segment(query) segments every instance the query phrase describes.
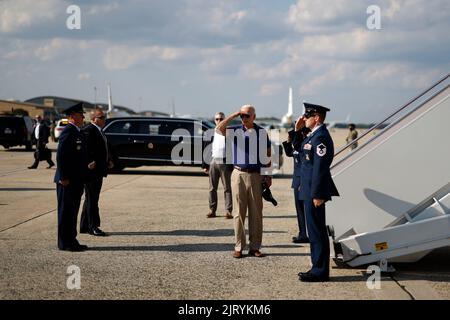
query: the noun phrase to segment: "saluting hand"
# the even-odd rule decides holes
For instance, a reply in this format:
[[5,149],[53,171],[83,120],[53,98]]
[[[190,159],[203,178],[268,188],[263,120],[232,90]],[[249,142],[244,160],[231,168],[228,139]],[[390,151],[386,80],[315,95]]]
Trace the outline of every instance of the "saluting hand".
[[325,201],[326,200],[320,199],[313,199],[313,203],[316,208],[320,207]]
[[300,116],[297,120],[295,124],[295,130],[298,131],[302,129],[305,125],[305,120],[306,120],[303,115],[301,116]]
[[94,170],[96,166],[96,162],[94,161],[92,161],[92,162],[88,164],[88,168],[91,170]]
[[64,187],[67,187],[69,184],[70,183],[68,179],[64,180],[59,180],[59,184]]

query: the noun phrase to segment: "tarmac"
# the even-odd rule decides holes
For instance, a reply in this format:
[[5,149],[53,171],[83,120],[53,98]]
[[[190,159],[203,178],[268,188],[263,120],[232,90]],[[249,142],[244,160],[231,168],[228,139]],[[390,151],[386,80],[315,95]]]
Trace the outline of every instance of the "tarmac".
[[[0,299],[85,299],[230,300],[300,300],[304,299],[355,300],[382,300],[450,299],[450,248],[439,249],[417,263],[393,265],[397,271],[391,275],[382,275],[381,289],[370,289],[367,284],[368,276],[365,268],[341,268],[331,262],[330,283],[304,283],[299,281],[297,274],[310,268],[309,245],[292,244],[291,239],[296,234],[297,226],[291,186],[292,159],[285,159],[284,173],[273,180],[272,192],[279,204],[276,208],[267,201],[264,205],[263,259],[246,256],[242,259],[233,259],[234,241],[233,220],[226,220],[221,185],[219,189],[218,218],[208,219],[208,178],[198,167],[142,167],[135,169],[126,169],[123,173],[110,175],[104,181],[100,202],[102,229],[108,233],[109,237],[96,237],[84,234],[78,235],[80,243],[89,245],[89,251],[76,253],[59,251],[57,247],[57,207],[55,185],[53,181],[54,169],[45,169],[48,163],[42,162],[37,170],[26,169],[32,162],[33,154],[20,147],[7,150],[0,147],[0,265]],[[70,266],[78,266],[81,276],[80,289],[68,289],[67,282],[71,279]],[[55,149],[58,145],[51,143],[50,148]]]

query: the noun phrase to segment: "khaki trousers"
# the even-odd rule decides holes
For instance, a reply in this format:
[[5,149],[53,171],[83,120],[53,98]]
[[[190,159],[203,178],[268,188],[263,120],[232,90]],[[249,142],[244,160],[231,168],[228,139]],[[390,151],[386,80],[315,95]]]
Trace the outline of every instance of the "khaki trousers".
[[249,249],[252,250],[259,250],[262,244],[263,222],[262,211],[263,207],[262,194],[262,176],[258,173],[252,173],[242,172],[235,169],[232,174],[232,187],[236,202],[235,207],[234,221],[235,239],[235,251],[242,251],[246,246],[245,221],[248,211]]
[[232,196],[231,179],[231,175],[233,170],[233,166],[227,164],[223,164],[216,161],[217,160],[212,160],[209,170],[209,179],[210,183],[209,192],[209,205],[210,211],[216,213],[218,204],[217,194],[218,184],[220,179],[224,188],[225,208],[226,212],[232,213],[233,209]]

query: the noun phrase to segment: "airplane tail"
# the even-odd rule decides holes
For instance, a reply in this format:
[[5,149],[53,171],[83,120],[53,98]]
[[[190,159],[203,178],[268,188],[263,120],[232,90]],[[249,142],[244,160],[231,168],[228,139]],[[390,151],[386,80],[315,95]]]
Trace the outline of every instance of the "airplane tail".
[[113,111],[112,97],[111,92],[111,83],[108,83],[108,109],[107,114],[110,115]]
[[293,100],[292,91],[292,87],[290,87],[289,90],[289,96],[288,109],[288,113],[285,115],[289,117],[293,115]]

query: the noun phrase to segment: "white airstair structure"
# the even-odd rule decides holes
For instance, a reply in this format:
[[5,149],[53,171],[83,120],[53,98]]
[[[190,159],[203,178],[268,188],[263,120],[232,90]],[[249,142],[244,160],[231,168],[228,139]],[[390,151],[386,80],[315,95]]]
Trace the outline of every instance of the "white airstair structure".
[[[377,263],[387,272],[387,262],[415,262],[436,248],[450,246],[450,73],[438,82],[365,133],[358,140],[373,134],[370,140],[351,152],[348,145],[336,153],[336,162],[332,167],[332,174],[341,196],[334,199],[327,204],[327,224],[333,244],[333,253],[337,261],[342,261],[351,266],[356,266]],[[375,135],[376,130],[382,125],[388,124],[385,128]],[[339,154],[349,153],[338,161]]]

